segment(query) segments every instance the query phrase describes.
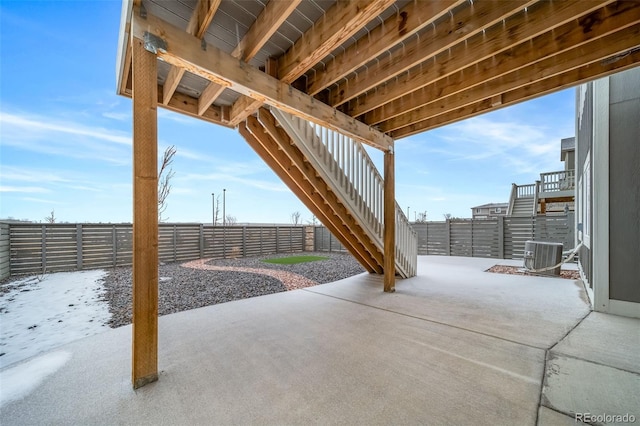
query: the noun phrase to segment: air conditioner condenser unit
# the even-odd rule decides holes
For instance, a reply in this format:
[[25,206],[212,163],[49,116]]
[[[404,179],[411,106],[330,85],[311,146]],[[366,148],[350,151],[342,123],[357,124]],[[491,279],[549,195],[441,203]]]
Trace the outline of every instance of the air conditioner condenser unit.
[[[562,260],[563,247],[562,243],[531,241],[525,241],[524,258],[524,267],[530,271],[534,271],[554,266],[560,264]],[[561,267],[560,266],[545,271],[533,272],[537,274],[546,275],[559,276]]]

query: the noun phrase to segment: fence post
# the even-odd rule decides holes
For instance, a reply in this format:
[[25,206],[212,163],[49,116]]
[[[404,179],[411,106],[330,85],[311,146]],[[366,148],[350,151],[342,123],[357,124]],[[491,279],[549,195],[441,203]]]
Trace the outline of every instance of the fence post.
[[117,242],[116,229],[115,225],[112,225],[112,263],[114,267],[117,265]]
[[324,228],[324,231],[329,233],[329,252],[332,252],[332,236],[331,232],[328,231],[327,228]]
[[204,225],[200,223],[199,228],[199,247],[200,259],[204,258]]
[[242,231],[242,256],[243,258],[246,257],[246,230],[247,232],[246,226],[243,226]]
[[43,275],[46,271],[46,264],[47,260],[46,255],[46,236],[47,232],[46,225],[42,225],[41,238],[41,248],[42,252],[41,256],[42,268]]
[[498,216],[498,258],[500,259],[504,259],[504,217],[500,216],[499,218]]
[[174,262],[177,261],[177,226],[175,225],[173,225],[173,258]]
[[259,232],[260,250],[260,254],[262,257],[263,253],[263,228],[261,227],[258,229],[260,230]]
[[224,225],[223,228],[223,259],[226,259],[226,225]]
[[474,257],[474,232],[473,227],[474,223],[474,219],[471,219],[471,257]]
[[447,252],[447,256],[451,256],[451,223],[450,219],[446,219],[446,232]]
[[279,228],[277,225],[275,228],[276,232],[275,234],[276,244],[276,253],[279,253]]
[[82,224],[76,224],[76,241],[77,269],[82,271],[83,267],[83,235]]
[[290,253],[293,252],[292,241],[292,232],[293,228],[291,227],[289,227],[289,248],[288,252]]

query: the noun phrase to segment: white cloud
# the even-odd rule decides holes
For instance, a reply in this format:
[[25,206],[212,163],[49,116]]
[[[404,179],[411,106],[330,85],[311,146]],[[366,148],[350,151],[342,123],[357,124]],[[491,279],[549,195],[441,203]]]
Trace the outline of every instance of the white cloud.
[[52,191],[45,188],[32,186],[10,186],[0,185],[0,192],[5,192],[28,193],[47,193]]
[[36,116],[30,117],[7,113],[0,113],[0,122],[3,126],[3,133],[7,128],[32,133],[45,133],[54,132],[72,135],[85,136],[93,139],[97,139],[113,143],[125,145],[131,145],[132,141],[131,136],[120,132],[99,127],[88,127],[79,123],[66,121],[57,121],[48,117]]

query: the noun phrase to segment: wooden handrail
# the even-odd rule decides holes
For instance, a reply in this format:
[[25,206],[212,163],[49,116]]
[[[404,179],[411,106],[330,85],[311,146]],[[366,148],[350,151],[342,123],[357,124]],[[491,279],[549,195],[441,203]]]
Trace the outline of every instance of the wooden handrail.
[[[287,113],[272,108],[271,112],[305,156],[341,200],[350,213],[361,225],[368,238],[382,251],[384,226],[383,217],[383,179],[370,157],[360,142],[332,130],[307,121]],[[401,276],[406,277],[415,276],[417,269],[417,236],[401,208],[396,204],[396,267]]]

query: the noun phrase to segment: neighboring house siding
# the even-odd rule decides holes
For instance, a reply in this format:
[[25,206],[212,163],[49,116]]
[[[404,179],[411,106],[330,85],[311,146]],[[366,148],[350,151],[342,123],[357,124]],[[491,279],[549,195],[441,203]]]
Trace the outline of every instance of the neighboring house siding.
[[640,125],[640,67],[610,77],[610,90],[609,163],[610,167],[609,196],[609,228],[610,248],[609,270],[610,286],[609,293],[610,299],[640,303]]

